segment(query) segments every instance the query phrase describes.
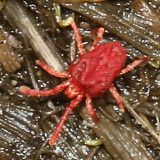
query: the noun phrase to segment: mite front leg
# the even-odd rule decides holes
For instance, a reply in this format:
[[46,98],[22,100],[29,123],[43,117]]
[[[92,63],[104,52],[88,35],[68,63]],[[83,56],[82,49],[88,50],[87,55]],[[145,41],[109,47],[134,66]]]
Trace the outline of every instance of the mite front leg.
[[60,92],[65,88],[70,85],[70,80],[66,80],[68,81],[65,81],[59,85],[54,88],[47,90],[38,90],[40,91],[32,89],[26,86],[22,86],[19,88],[19,92],[21,92],[23,94],[33,96],[48,96],[53,95]]
[[64,78],[69,78],[69,74],[66,72],[60,72],[55,70],[46,64],[39,60],[36,60],[36,63],[47,72],[52,75],[57,77]]
[[87,93],[86,96],[86,107],[88,111],[88,112],[90,115],[91,116],[95,119],[94,120],[98,121],[99,119],[99,118],[96,114],[93,108],[92,100],[91,95],[90,97]]
[[51,138],[49,142],[50,145],[54,145],[57,141],[59,137],[60,133],[62,130],[64,125],[68,119],[70,114],[73,110],[78,104],[80,102],[81,102],[84,96],[82,95],[78,95],[76,99],[72,100],[68,107],[67,107],[60,120],[60,121],[57,126],[54,132],[53,133]]
[[109,88],[109,90],[113,96],[116,100],[118,105],[119,105],[120,110],[123,112],[125,111],[122,99],[116,88],[115,89],[114,85],[111,85]]

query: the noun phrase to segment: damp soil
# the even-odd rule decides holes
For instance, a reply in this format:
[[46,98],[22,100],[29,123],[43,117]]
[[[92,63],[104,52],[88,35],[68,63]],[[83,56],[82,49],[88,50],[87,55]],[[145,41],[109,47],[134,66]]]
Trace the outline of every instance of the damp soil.
[[[156,0],[144,1],[146,0],[122,0],[106,1],[94,3],[90,2],[75,2],[68,0],[17,0],[5,1],[0,2],[0,38],[1,42],[0,47],[0,149],[0,160],[127,160],[160,160],[160,65],[160,32],[159,28],[160,24],[160,3]],[[71,100],[65,96],[63,92],[47,97],[32,97],[20,94],[18,90],[21,85],[25,85],[37,90],[44,90],[52,88],[61,83],[63,80],[50,75],[40,68],[34,61],[40,59],[58,71],[67,71],[69,64],[80,54],[77,48],[73,32],[70,26],[63,27],[56,21],[55,12],[55,4],[61,8],[62,19],[66,19],[72,14],[74,14],[74,19],[77,24],[81,34],[85,48],[88,52],[96,35],[91,35],[91,31],[99,27],[105,27],[105,33],[101,43],[119,40],[127,50],[127,59],[123,67],[139,58],[146,57],[150,57],[150,60],[140,65],[125,75],[119,76],[115,79],[114,84],[123,99],[125,110],[124,114],[120,111],[117,104],[112,96],[108,91],[101,97],[93,99],[94,108],[100,119],[98,122],[93,120],[88,114],[86,110],[84,101],[81,102],[70,116],[64,128],[58,141],[55,146],[50,146],[48,142],[54,129],[59,121],[63,112]],[[98,146],[90,146],[85,144],[85,140],[95,140],[101,138],[102,144]]]

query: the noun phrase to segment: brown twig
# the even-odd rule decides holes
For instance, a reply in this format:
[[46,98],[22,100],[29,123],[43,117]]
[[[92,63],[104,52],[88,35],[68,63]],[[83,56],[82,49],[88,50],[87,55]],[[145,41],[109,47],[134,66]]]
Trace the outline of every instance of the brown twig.
[[[8,16],[6,17],[10,20],[8,21],[13,24],[18,26],[22,31],[28,39],[28,40],[30,44],[41,59],[43,59],[45,62],[56,70],[60,71],[64,71],[65,70],[64,63],[58,51],[49,37],[45,31],[40,27],[35,27],[36,21],[32,15],[30,14],[29,13],[26,8],[24,8],[22,4],[21,4],[15,0],[11,0],[13,1],[7,1],[6,5],[3,11],[4,14]],[[16,23],[16,24],[13,23],[17,22]]]

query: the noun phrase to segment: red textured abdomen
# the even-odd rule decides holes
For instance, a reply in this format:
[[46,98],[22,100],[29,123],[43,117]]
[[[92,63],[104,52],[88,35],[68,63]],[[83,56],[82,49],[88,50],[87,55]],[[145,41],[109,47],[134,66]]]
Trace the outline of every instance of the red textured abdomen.
[[113,82],[115,78],[120,72],[122,68],[124,62],[126,58],[126,53],[127,53],[126,49],[121,46],[120,42],[116,41],[115,42],[105,43],[102,44],[95,49],[91,51],[86,54],[82,55],[77,58],[70,64],[69,71],[72,76],[73,82],[77,85],[86,93],[93,97],[98,97],[102,95],[103,95]]

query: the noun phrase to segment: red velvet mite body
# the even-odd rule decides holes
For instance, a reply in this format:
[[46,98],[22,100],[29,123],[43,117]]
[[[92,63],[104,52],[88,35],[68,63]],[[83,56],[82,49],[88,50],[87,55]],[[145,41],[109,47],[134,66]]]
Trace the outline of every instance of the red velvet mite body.
[[121,46],[120,42],[117,41],[113,42],[100,44],[98,47],[91,51],[86,54],[82,55],[77,58],[70,64],[69,68],[69,72],[72,76],[73,82],[77,84],[83,91],[93,97],[97,97],[102,96],[111,85],[116,77],[118,76],[120,72],[125,61],[127,52],[126,49]]
[[99,118],[96,114],[93,108],[92,101],[92,97],[98,97],[104,94],[108,88],[109,90],[117,102],[122,112],[124,111],[124,108],[122,100],[119,94],[113,84],[114,79],[119,75],[125,74],[144,61],[150,59],[147,57],[136,60],[132,63],[126,66],[123,70],[122,67],[125,61],[127,50],[121,46],[120,42],[117,41],[108,43],[104,43],[98,46],[99,41],[101,40],[104,32],[104,28],[99,28],[93,31],[92,34],[97,33],[97,37],[94,41],[90,52],[86,53],[85,49],[84,49],[81,37],[78,29],[74,21],[71,24],[73,30],[76,37],[77,46],[81,54],[81,55],[72,62],[69,67],[69,72],[63,72],[56,71],[52,68],[45,64],[41,61],[37,60],[36,63],[44,69],[45,71],[54,76],[62,78],[67,78],[69,79],[54,88],[47,90],[42,90],[38,91],[30,88],[26,86],[22,86],[18,89],[21,93],[32,96],[46,96],[53,95],[65,89],[65,93],[68,97],[72,99],[70,103],[66,108],[61,118],[61,119],[52,135],[52,136],[49,142],[50,145],[54,145],[57,141],[60,133],[62,130],[65,123],[69,117],[70,114],[77,105],[86,97],[86,107],[89,113],[95,120],[99,120]]

